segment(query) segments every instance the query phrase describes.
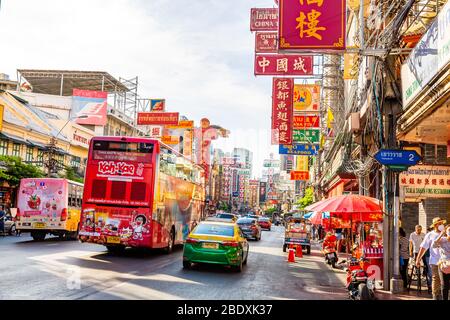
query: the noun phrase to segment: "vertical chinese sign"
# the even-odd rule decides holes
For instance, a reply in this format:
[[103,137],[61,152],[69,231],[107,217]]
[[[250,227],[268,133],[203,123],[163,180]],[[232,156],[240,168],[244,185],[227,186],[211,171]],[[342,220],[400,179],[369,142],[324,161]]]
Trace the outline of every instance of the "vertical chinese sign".
[[279,0],[279,34],[280,38],[279,45],[279,50],[290,50],[294,49],[307,50],[345,50],[346,22],[346,0]]
[[275,145],[281,144],[288,145],[292,144],[293,112],[293,96],[294,80],[291,78],[273,78],[273,90],[272,123],[272,144]]

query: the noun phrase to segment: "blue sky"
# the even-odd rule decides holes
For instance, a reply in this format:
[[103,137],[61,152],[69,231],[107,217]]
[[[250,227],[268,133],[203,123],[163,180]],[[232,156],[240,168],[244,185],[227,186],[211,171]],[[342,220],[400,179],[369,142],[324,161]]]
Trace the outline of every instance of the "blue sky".
[[6,73],[15,79],[16,69],[23,68],[107,71],[116,77],[132,78],[139,76],[139,95],[144,98],[166,98],[168,111],[178,111],[197,122],[205,116],[214,124],[220,125],[232,131],[229,139],[216,142],[215,146],[231,151],[233,147],[247,147],[254,153],[255,167],[253,174],[258,177],[261,173],[262,161],[272,152],[277,153],[277,148],[270,145],[271,77],[253,77],[254,35],[249,31],[250,8],[255,7],[275,7],[274,0],[79,0],[75,1],[47,0],[3,0],[0,15],[0,32],[2,48],[0,52],[0,73]]

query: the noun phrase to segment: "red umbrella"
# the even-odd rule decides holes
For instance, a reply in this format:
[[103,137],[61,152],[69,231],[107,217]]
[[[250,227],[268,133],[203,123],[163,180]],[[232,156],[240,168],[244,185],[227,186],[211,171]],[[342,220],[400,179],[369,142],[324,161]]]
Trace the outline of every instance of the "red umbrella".
[[[365,196],[351,194],[349,195],[344,195],[330,198],[306,207],[305,210],[317,212],[330,212],[331,216],[345,220],[360,221],[364,221],[366,222],[383,220],[382,202],[377,199]],[[316,219],[323,218],[320,214]]]

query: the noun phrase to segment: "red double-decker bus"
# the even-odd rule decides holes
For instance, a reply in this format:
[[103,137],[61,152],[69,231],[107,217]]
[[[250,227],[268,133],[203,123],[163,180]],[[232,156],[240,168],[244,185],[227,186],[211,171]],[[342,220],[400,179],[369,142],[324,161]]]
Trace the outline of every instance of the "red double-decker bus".
[[202,168],[160,142],[156,140],[145,138],[115,137],[96,137],[91,140],[87,165],[79,237],[80,241],[105,245],[109,251],[119,251],[127,247],[163,248],[170,253],[174,244],[182,244],[195,222],[199,221],[205,204],[204,172]]

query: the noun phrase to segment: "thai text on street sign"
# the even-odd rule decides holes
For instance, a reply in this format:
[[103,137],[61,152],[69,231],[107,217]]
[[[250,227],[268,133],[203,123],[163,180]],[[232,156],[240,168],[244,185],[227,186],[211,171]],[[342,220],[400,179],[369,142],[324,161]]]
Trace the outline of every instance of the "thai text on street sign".
[[272,122],[272,145],[281,144],[292,144],[292,133],[293,111],[293,106],[292,102],[294,82],[293,78],[273,78],[273,91]]
[[420,165],[408,167],[407,171],[399,174],[400,185],[400,189],[405,198],[415,198],[419,197],[428,198],[450,198],[450,166]]
[[317,115],[312,116],[310,115],[304,115],[306,116],[300,115],[294,115],[293,122],[293,129],[302,129],[319,128],[320,126],[320,117]]
[[193,129],[194,127],[194,121],[188,120],[182,120],[176,125],[167,125],[166,128],[169,129]]
[[381,149],[375,156],[375,158],[380,164],[390,166],[388,165],[397,166],[412,166],[417,164],[421,159],[417,152],[413,150],[395,150]]
[[279,46],[279,50],[290,50],[294,49],[322,51],[325,50],[345,50],[346,24],[346,0],[280,0],[279,7],[280,22],[279,25],[279,33],[280,37]]
[[313,56],[307,55],[285,55],[255,54],[255,60],[254,71],[255,75],[278,76],[282,75],[283,76],[287,75],[292,76],[296,75],[300,76],[305,75],[313,75]]
[[320,140],[320,129],[303,129],[297,130],[299,129],[294,129],[293,133],[293,137],[294,143],[306,143],[319,144]]
[[308,181],[309,179],[309,172],[307,171],[292,171],[290,172],[291,178],[291,180],[296,181]]
[[294,85],[294,111],[299,112],[305,111],[312,112],[312,111],[316,112],[320,112],[320,99],[321,101],[320,92],[320,85]]
[[250,31],[277,31],[279,22],[278,12],[278,8],[251,8]]
[[255,37],[255,52],[258,53],[277,53],[278,51],[277,41],[278,37],[278,33],[276,32],[256,32]]
[[279,154],[297,155],[314,156],[318,154],[319,149],[319,145],[302,144],[288,145],[281,145],[280,143],[279,150]]
[[152,112],[139,112],[137,115],[137,124],[140,125],[177,125],[179,121],[179,113]]

